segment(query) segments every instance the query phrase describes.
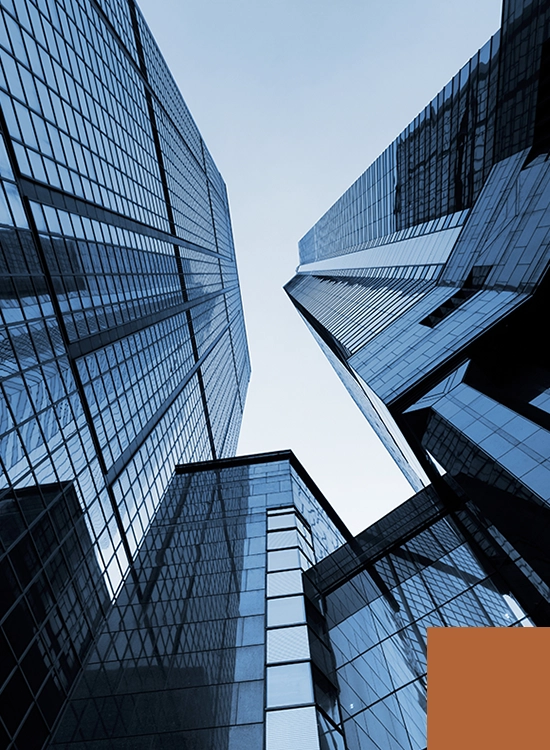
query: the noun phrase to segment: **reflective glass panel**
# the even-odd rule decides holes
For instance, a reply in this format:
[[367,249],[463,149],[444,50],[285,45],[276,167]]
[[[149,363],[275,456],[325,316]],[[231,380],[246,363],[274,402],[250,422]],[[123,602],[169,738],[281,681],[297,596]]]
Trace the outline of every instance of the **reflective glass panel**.
[[279,515],[287,513],[294,513],[294,506],[290,505],[292,506],[290,506],[271,508],[267,510],[268,515]]
[[300,564],[302,570],[306,570],[310,568],[314,562],[314,560],[307,557],[306,556],[302,551],[299,552]]
[[303,596],[296,596],[277,599],[271,599],[267,601],[268,609],[268,627],[293,624],[305,622],[305,610]]
[[295,709],[266,712],[266,744],[267,750],[287,750],[294,747],[304,750],[319,750],[319,743],[315,707],[304,707]]
[[288,513],[290,514],[286,514],[275,516],[268,516],[268,530],[274,530],[286,528],[291,528],[296,526],[296,515]]
[[267,668],[267,707],[288,706],[313,702],[313,689],[311,673],[311,668],[308,662]]
[[267,631],[267,662],[272,663],[294,661],[300,661],[310,658],[309,643],[307,631],[307,627],[304,625],[299,627],[281,628]]
[[300,519],[298,519],[297,524],[298,528],[303,535],[308,541],[311,545],[312,543],[312,536],[310,531]]
[[274,571],[292,568],[297,568],[301,566],[301,560],[299,556],[297,547],[293,549],[269,552],[268,553],[268,571]]
[[313,561],[314,559],[314,552],[312,546],[310,546],[302,536],[298,534],[299,545],[305,555]]
[[300,570],[289,570],[284,572],[269,573],[267,577],[267,596],[270,597],[301,593],[303,591],[302,574]]
[[298,535],[296,530],[288,530],[282,531],[273,532],[268,534],[268,550],[277,549],[281,549],[296,546],[298,543]]

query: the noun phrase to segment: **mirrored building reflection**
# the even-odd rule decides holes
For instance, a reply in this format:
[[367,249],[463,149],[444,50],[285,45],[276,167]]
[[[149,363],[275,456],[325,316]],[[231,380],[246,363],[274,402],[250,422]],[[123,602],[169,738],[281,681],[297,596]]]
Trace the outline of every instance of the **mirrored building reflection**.
[[550,66],[550,8],[545,1],[504,0],[501,28],[301,240],[298,274],[285,286],[288,294],[353,397],[416,491],[432,482],[449,507],[472,500],[505,536],[515,529],[515,549],[536,576],[550,585],[548,556],[550,483],[550,362],[541,327],[548,318],[550,214]]
[[234,455],[250,369],[225,185],[134,0],[5,1],[0,4],[0,564],[2,580],[2,611],[0,617],[0,746],[28,750],[43,746],[80,671],[95,632],[125,579],[172,477],[175,464]]

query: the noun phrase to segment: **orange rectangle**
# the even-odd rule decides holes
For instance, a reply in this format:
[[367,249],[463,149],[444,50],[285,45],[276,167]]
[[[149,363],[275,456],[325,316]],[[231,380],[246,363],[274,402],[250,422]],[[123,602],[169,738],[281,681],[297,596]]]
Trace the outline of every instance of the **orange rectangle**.
[[537,750],[550,747],[550,628],[452,628],[428,628],[428,750]]

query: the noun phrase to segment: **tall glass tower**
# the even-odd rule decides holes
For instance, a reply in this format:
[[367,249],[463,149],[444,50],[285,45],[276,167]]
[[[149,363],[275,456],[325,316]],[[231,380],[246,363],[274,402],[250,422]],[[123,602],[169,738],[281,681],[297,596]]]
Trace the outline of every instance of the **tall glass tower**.
[[249,362],[225,185],[134,0],[7,0],[0,5],[0,578],[0,688],[2,699],[0,746],[23,749],[42,747],[73,684],[97,626],[132,563],[178,462],[205,460],[234,454],[249,375]]
[[341,729],[332,687],[334,716],[328,718],[318,705],[315,686],[319,648],[308,635],[308,606],[301,573],[341,545],[351,535],[292,454],[284,451],[178,467],[161,507],[97,641],[50,747],[60,750],[148,747],[165,748],[187,747],[208,750],[319,749],[319,727],[334,739],[329,747],[342,747]]
[[541,321],[547,320],[550,249],[550,39],[550,7],[546,1],[504,0],[501,28],[301,240],[299,270],[285,289],[350,392],[416,490],[432,480],[451,500],[474,498],[489,516],[501,508],[523,521],[524,552],[539,575],[547,576],[550,569],[541,540],[550,530],[550,363],[547,347],[540,342]]

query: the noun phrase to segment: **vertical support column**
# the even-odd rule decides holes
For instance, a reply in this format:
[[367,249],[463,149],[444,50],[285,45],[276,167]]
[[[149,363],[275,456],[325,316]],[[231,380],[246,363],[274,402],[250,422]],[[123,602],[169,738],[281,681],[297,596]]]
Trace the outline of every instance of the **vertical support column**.
[[267,606],[266,661],[266,750],[285,750],[292,745],[304,750],[316,750],[320,748],[315,702],[311,661],[302,578],[302,571],[310,567],[315,562],[311,533],[294,508],[294,506],[267,510],[267,582],[266,586]]

